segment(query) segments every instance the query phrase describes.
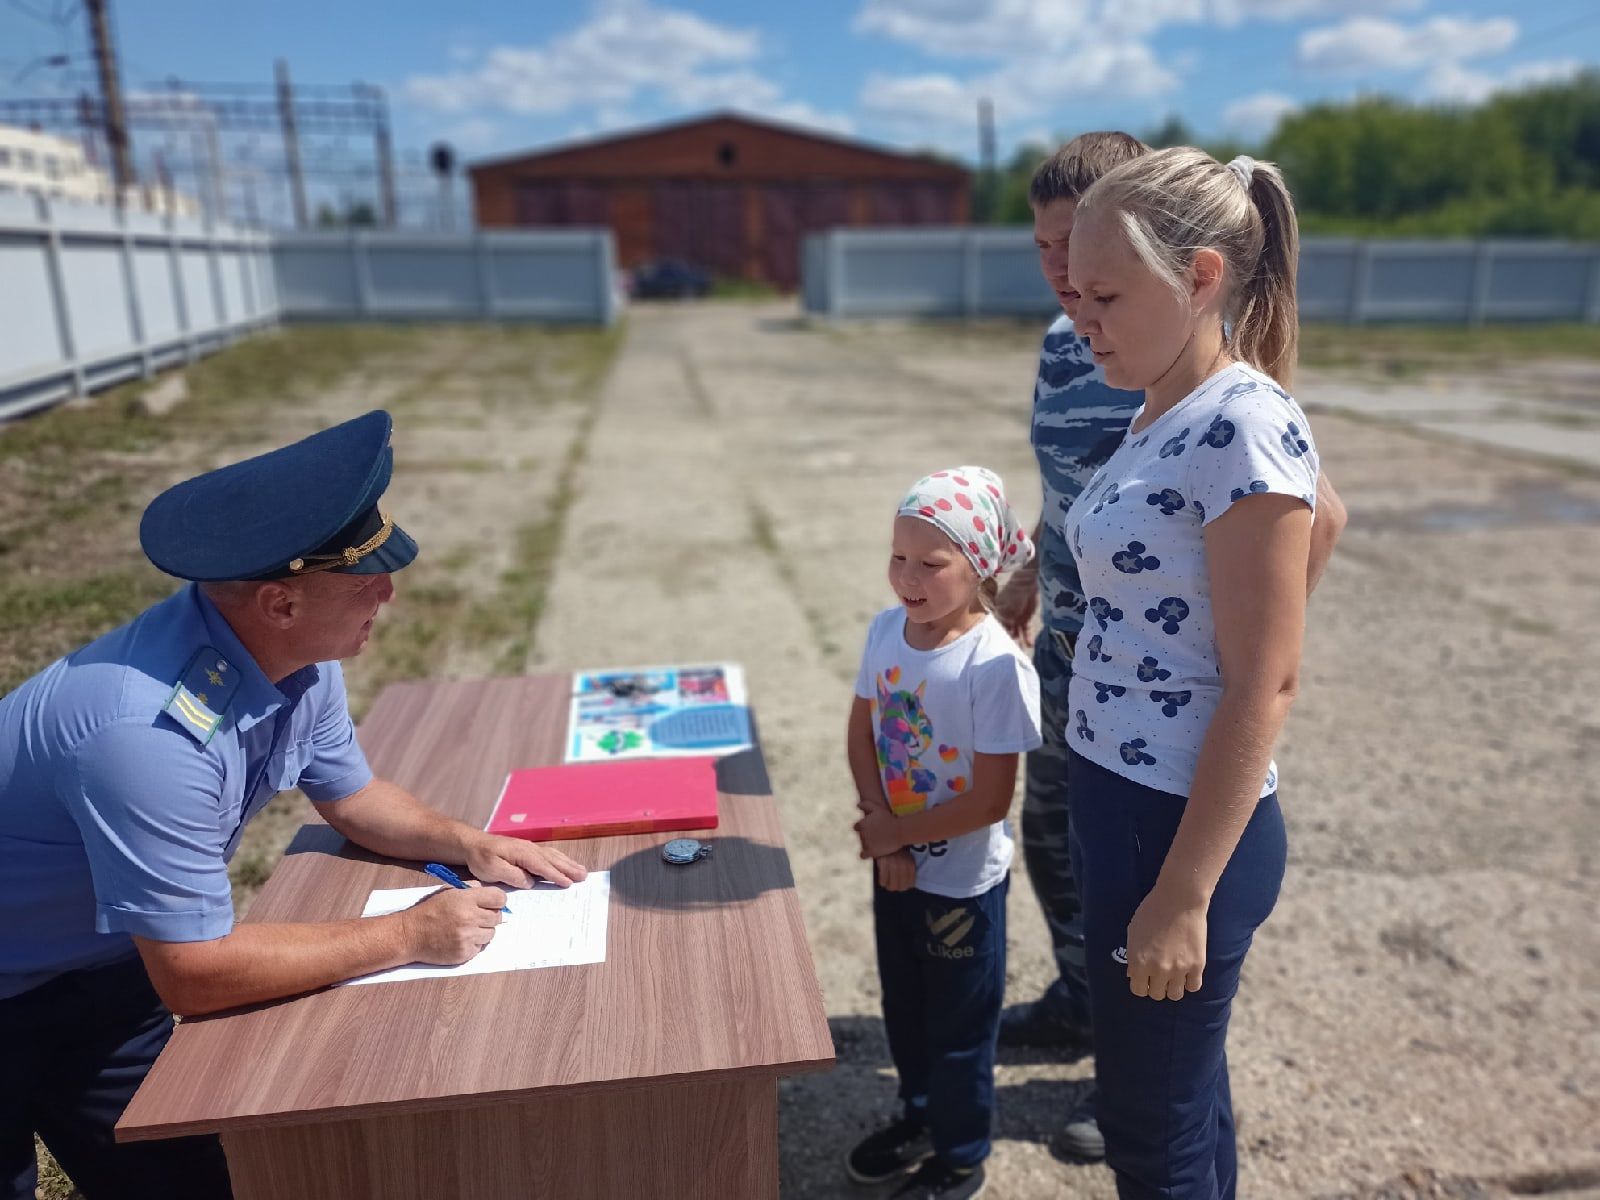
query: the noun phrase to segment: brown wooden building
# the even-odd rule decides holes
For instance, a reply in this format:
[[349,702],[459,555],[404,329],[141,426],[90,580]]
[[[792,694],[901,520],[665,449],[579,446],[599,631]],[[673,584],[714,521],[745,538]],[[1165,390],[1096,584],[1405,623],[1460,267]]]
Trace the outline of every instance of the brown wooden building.
[[608,225],[615,233],[621,267],[632,267],[657,258],[680,259],[726,277],[768,282],[788,290],[798,285],[800,242],[805,233],[840,226],[965,224],[969,218],[969,172],[959,166],[743,115],[723,113],[548,150],[471,164],[477,223],[482,227]]

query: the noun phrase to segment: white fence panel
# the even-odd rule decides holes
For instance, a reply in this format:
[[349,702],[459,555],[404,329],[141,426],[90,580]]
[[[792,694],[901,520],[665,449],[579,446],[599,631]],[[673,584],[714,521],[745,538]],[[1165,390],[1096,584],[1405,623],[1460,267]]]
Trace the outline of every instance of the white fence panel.
[[[1545,241],[1381,240],[1309,237],[1303,240],[1298,284],[1302,319],[1350,322],[1423,321],[1472,324],[1523,320],[1600,322],[1600,244]],[[1028,229],[841,229],[807,237],[802,256],[802,299],[807,311],[835,317],[1047,315],[1056,309],[1055,298],[1039,274],[1035,249]]]
[[93,207],[53,204],[39,198],[0,195],[0,418],[10,417],[187,359],[278,319],[271,286],[251,292],[237,263],[246,255],[270,273],[267,239],[259,233]]
[[281,235],[273,243],[274,280],[285,319],[369,320],[373,319],[448,320],[512,319],[609,324],[619,312],[613,242],[610,230],[486,231],[457,235],[396,231]]

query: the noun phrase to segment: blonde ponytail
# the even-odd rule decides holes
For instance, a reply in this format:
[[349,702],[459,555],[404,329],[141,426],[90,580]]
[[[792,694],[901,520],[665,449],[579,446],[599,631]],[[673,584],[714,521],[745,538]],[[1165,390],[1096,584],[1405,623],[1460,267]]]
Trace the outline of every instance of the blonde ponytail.
[[1275,379],[1284,389],[1290,388],[1297,360],[1298,338],[1297,279],[1299,241],[1297,220],[1291,197],[1276,165],[1254,162],[1248,194],[1263,226],[1263,242],[1254,271],[1241,278],[1234,309],[1232,348],[1239,357]]
[[1284,388],[1291,386],[1298,345],[1296,278],[1299,248],[1298,228],[1291,198],[1276,165],[1241,158],[1226,166],[1194,147],[1175,147],[1136,158],[1110,171],[1081,198],[1077,221],[1098,208],[1114,212],[1130,244],[1145,266],[1182,296],[1187,294],[1183,277],[1200,249],[1215,249],[1225,260],[1228,292],[1223,314],[1232,330],[1230,347],[1238,358],[1274,378]]

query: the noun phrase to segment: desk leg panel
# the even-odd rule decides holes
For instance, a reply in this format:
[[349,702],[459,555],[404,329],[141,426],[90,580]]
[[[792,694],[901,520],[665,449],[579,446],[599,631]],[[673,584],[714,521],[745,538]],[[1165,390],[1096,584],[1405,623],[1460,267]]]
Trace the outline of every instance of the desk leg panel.
[[437,1200],[526,1200],[631,1197],[778,1197],[777,1089],[771,1077],[552,1096],[530,1101],[502,1101],[448,1110],[232,1132],[223,1134],[236,1200]]

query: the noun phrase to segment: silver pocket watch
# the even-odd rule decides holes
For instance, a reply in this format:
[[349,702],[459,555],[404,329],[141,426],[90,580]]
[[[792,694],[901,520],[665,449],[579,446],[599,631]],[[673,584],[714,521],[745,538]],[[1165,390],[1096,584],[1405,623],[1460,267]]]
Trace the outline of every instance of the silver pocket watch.
[[667,842],[662,848],[662,857],[667,863],[675,865],[687,865],[709,856],[712,851],[712,845],[693,838],[678,838]]

